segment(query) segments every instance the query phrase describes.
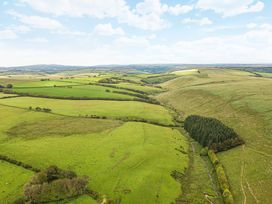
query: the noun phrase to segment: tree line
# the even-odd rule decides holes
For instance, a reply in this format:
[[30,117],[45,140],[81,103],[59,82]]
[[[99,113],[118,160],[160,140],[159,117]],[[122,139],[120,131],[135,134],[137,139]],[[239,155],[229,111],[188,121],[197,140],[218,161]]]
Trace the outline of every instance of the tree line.
[[220,121],[214,118],[205,117],[197,115],[191,115],[186,118],[184,122],[184,126],[185,130],[189,133],[191,137],[197,141],[203,146],[213,150],[216,152],[226,150],[239,145],[244,144],[244,142],[233,129],[227,126]]

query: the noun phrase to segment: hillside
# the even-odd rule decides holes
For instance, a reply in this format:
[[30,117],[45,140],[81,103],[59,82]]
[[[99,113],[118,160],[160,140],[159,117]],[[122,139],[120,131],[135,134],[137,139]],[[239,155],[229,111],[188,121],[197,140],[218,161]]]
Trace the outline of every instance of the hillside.
[[[169,91],[161,94],[156,98],[174,107],[185,117],[192,114],[195,114],[217,118],[235,130],[245,141],[245,145],[220,153],[218,155],[225,168],[235,198],[237,203],[269,203],[272,195],[272,191],[268,187],[272,185],[272,163],[270,162],[272,155],[271,147],[272,143],[271,137],[272,121],[271,103],[272,99],[272,90],[268,87],[272,87],[272,80],[268,78],[258,77],[251,73],[237,70],[219,69],[202,69],[198,75],[188,75],[163,83],[162,87],[169,89]],[[199,164],[193,163],[193,167]]]

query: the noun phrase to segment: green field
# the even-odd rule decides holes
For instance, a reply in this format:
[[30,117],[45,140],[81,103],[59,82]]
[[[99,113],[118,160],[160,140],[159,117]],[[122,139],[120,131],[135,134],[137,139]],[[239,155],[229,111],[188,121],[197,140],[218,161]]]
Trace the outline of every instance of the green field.
[[0,201],[3,203],[11,203],[17,199],[19,197],[23,195],[23,187],[28,180],[33,176],[33,172],[26,170],[22,168],[6,162],[0,160]]
[[[83,86],[78,86],[56,87],[46,87],[38,88],[40,87],[26,88],[14,88],[12,91],[16,93],[30,94],[34,96],[41,96],[58,97],[62,97],[67,98],[71,97],[84,98],[95,98],[116,99],[131,100],[135,98],[134,96],[127,95],[125,94],[113,93],[113,91],[121,91],[118,89],[110,88],[101,86],[91,85],[87,85]],[[125,92],[131,93],[133,93],[129,91]]]
[[164,91],[163,89],[152,86],[146,86],[137,84],[125,83],[118,83],[120,84],[116,84],[115,86],[123,88],[128,89],[136,90],[146,92],[144,93],[152,94],[159,93]]
[[206,77],[192,76],[187,76],[166,82],[163,86],[171,90],[162,94],[157,98],[171,105],[180,111],[184,116],[192,114],[196,114],[218,118],[231,127],[246,141],[245,146],[236,148],[225,152],[219,153],[219,158],[225,167],[232,189],[235,199],[237,203],[245,202],[250,203],[269,203],[272,196],[271,192],[267,187],[272,185],[272,166],[270,161],[272,156],[271,146],[272,144],[271,136],[272,124],[271,104],[272,98],[272,90],[267,87],[272,87],[272,80],[258,77],[254,77],[252,73],[233,70],[226,70],[208,69],[200,71]]
[[50,99],[41,98],[23,97],[16,98],[0,99],[0,104],[14,106],[27,109],[30,106],[34,108],[37,107],[48,108],[52,109],[53,113],[61,114],[71,116],[89,116],[93,115],[100,116],[105,116],[109,118],[117,118],[138,119],[145,119],[150,121],[168,125],[169,124],[173,124],[172,117],[167,109],[161,106],[152,104],[133,101],[114,101],[92,100],[72,100]]
[[[59,116],[44,113],[32,112],[21,109],[5,107],[1,106],[3,118],[5,116],[5,121],[0,127],[2,137],[0,144],[0,153],[32,165],[39,168],[44,168],[50,165],[54,164],[62,168],[72,170],[76,172],[80,175],[88,175],[90,178],[89,188],[115,199],[121,199],[123,203],[131,202],[134,203],[154,203],[159,198],[161,203],[169,203],[179,196],[181,187],[180,184],[171,177],[171,172],[175,170],[182,173],[187,168],[188,162],[188,155],[177,150],[182,149],[186,152],[188,146],[186,140],[178,130],[142,123],[138,123],[130,122],[114,128],[111,127],[101,132],[92,133],[86,132],[75,132],[65,135],[59,134],[59,130],[53,131],[49,131],[44,128],[38,130],[45,132],[39,134],[34,138],[25,138],[24,134],[20,134],[15,138],[7,133],[11,129],[18,126],[21,120],[18,116],[22,117],[26,124],[33,124],[34,120],[41,126],[49,124],[45,120],[52,120]],[[37,127],[32,125],[27,127],[29,131],[34,133]],[[64,129],[68,132],[72,131],[69,129]],[[56,129],[59,127],[50,127]]]
[[158,84],[171,80],[178,77],[176,76],[178,75],[172,74],[168,74],[164,75],[160,75],[150,76],[143,79],[142,78],[142,82],[144,82],[148,84]]

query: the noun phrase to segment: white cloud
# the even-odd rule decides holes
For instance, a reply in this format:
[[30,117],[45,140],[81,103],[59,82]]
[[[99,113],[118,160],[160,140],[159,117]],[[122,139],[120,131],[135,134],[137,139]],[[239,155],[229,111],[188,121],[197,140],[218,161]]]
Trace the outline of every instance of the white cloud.
[[245,26],[249,29],[252,29],[257,27],[257,24],[255,23],[250,23]]
[[36,38],[31,39],[27,40],[30,42],[37,43],[47,43],[48,41],[48,39],[40,37],[38,37]]
[[82,0],[46,0],[48,1],[40,0],[21,0],[21,2],[26,3],[33,7],[35,9],[41,11],[45,13],[50,13],[58,16],[61,15],[65,15],[75,17],[89,16],[101,19],[106,18],[116,18],[119,23],[123,23],[139,28],[146,30],[158,30],[167,27],[168,23],[162,18],[162,14],[167,13],[175,15],[183,14],[191,11],[193,7],[189,5],[183,5],[179,4],[172,6],[168,6],[167,4],[163,4],[158,0],[145,0],[136,4],[135,8],[131,9],[127,4],[125,0],[105,0],[107,1],[95,0],[90,1]]
[[0,40],[15,39],[18,37],[16,33],[12,30],[8,29],[0,31]]
[[119,27],[117,28],[113,28],[111,24],[109,23],[105,24],[99,24],[95,26],[94,31],[96,33],[99,35],[105,36],[120,35],[124,35],[124,33],[123,29]]
[[185,14],[193,10],[194,7],[191,5],[182,5],[178,4],[176,5],[168,8],[168,12],[174,15],[178,15]]
[[136,47],[145,47],[150,45],[149,40],[152,40],[149,38],[153,36],[142,37],[138,36],[133,36],[131,37],[122,37],[118,38],[115,42],[117,47],[118,46],[121,46],[127,48],[127,47],[131,47],[131,46],[135,48]]
[[217,13],[221,14],[223,17],[227,17],[239,15],[245,13],[255,12],[259,12],[263,10],[265,4],[261,1],[253,0],[198,0],[196,7],[200,9],[208,10],[212,10]]
[[19,13],[15,11],[11,10],[12,11],[7,12],[11,15],[19,19],[21,22],[34,28],[45,29],[53,30],[58,29],[64,28],[63,27],[63,25],[59,22],[56,20],[50,18],[38,16],[29,16],[22,14]]
[[205,17],[203,18],[197,19],[189,18],[185,18],[182,22],[186,24],[197,24],[201,26],[207,25],[211,25],[213,23],[209,18]]

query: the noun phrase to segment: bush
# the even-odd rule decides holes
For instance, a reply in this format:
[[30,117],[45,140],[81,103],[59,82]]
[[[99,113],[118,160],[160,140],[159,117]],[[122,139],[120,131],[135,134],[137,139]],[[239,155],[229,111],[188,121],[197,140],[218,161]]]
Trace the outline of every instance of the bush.
[[223,195],[223,199],[225,203],[226,204],[234,204],[234,200],[232,195],[230,191],[227,189],[225,189],[222,195]]
[[200,152],[200,156],[207,156],[208,154],[208,147],[204,147],[206,148],[202,148]]
[[11,89],[13,88],[13,85],[11,84],[7,84],[6,88]]

